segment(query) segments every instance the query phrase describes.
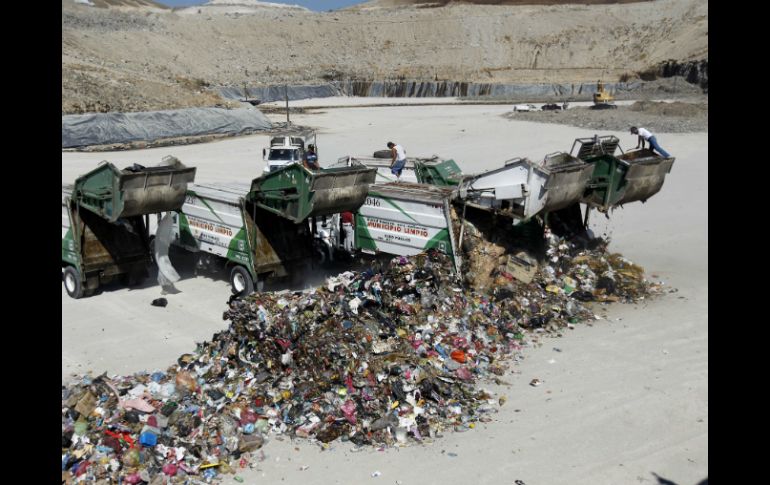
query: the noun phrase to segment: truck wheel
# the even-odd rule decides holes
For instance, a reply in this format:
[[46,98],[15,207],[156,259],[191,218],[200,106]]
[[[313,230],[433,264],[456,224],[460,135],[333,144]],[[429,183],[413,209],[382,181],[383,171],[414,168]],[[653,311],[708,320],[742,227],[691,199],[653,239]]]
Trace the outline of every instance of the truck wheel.
[[75,299],[80,299],[83,295],[83,290],[82,283],[79,272],[73,266],[68,266],[64,269],[63,278],[64,286],[69,296]]
[[232,293],[240,297],[246,296],[254,292],[254,284],[250,274],[243,266],[234,266],[231,271],[230,278]]
[[392,153],[390,149],[386,149],[388,150],[382,150],[376,151],[373,153],[373,157],[376,158],[392,158]]

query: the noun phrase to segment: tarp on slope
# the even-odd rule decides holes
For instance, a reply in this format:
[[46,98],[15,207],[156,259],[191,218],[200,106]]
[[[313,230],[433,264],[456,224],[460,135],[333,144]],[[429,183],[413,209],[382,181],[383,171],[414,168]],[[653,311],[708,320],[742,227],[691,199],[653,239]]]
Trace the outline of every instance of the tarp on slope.
[[268,118],[256,108],[250,107],[230,110],[221,108],[198,108],[130,113],[103,113],[62,116],[62,148],[140,141],[149,142],[165,138],[214,134],[238,134],[255,130],[271,129],[272,124]]

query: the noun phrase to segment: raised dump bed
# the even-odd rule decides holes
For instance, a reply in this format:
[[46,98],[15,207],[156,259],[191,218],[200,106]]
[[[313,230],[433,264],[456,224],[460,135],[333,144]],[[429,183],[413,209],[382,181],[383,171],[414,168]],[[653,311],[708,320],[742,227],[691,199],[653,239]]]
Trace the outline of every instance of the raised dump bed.
[[622,204],[634,201],[645,201],[660,191],[665,180],[665,175],[671,171],[675,158],[659,156],[647,148],[628,152],[622,155],[617,159],[629,164],[625,177],[627,183],[622,195],[614,204]]
[[464,175],[456,162],[452,159],[445,160],[435,156],[428,159],[415,159],[414,164],[418,182],[423,183],[440,186],[458,186]]
[[173,216],[172,232],[174,244],[197,255],[199,267],[228,268],[233,292],[237,294],[248,294],[261,282],[268,278],[288,276],[312,257],[312,237],[307,224],[298,224],[278,214],[261,209],[247,199],[252,185],[245,182],[221,182],[204,184],[190,184],[184,204]]
[[120,170],[111,163],[103,162],[95,169],[76,179],[72,192],[72,199],[82,207],[91,211],[110,222],[138,215],[158,213],[173,210],[181,206],[184,200],[187,183],[194,181],[196,169],[186,167],[174,157],[165,157],[162,166],[148,167],[137,165]]
[[258,206],[268,211],[299,223],[313,216],[319,216],[355,210],[363,204],[368,192],[370,184],[374,183],[377,169],[362,166],[339,167],[323,169],[319,171],[311,171],[298,164],[293,164],[281,169],[264,175],[253,180],[248,198]]
[[580,201],[586,186],[593,173],[593,167],[579,159],[565,152],[556,152],[545,157],[543,169],[549,174],[544,186],[546,199],[541,211],[546,212],[555,211],[567,207]]
[[[665,177],[669,173],[675,160],[673,157],[663,157],[647,149],[643,149],[622,153],[615,136],[576,139],[571,152],[575,152],[577,147],[577,157],[594,167],[582,199],[587,205],[604,212],[616,206],[635,201],[645,201],[661,190]],[[616,150],[620,150],[621,154],[616,156]]]
[[527,220],[538,214],[563,208],[580,200],[585,186],[592,173],[592,166],[566,153],[555,153],[547,156],[541,165],[524,158],[516,158],[506,161],[503,167],[472,176],[466,176],[460,185],[460,197],[473,206],[506,212],[519,219]]
[[122,170],[107,162],[77,179],[74,185],[62,184],[62,264],[65,289],[72,298],[79,298],[96,290],[101,285],[122,276],[127,283],[138,282],[147,276],[147,270],[152,261],[148,224],[144,217],[150,214],[179,209],[183,204],[188,183],[193,181],[196,169],[186,167],[173,157],[167,157],[159,167],[147,167],[135,166]]

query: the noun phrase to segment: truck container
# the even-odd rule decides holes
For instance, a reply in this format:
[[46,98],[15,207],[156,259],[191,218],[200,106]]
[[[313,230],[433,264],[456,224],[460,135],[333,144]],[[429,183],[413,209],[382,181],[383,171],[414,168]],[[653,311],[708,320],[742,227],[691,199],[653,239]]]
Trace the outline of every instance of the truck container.
[[152,261],[149,231],[149,215],[177,209],[182,205],[188,184],[194,180],[196,169],[186,167],[173,157],[165,157],[161,166],[153,167],[133,166],[120,170],[111,163],[103,162],[95,169],[76,179],[75,184],[62,184],[62,265],[64,286],[70,297],[77,298],[91,294],[103,284],[119,278],[130,284],[141,280],[148,275],[148,267]]

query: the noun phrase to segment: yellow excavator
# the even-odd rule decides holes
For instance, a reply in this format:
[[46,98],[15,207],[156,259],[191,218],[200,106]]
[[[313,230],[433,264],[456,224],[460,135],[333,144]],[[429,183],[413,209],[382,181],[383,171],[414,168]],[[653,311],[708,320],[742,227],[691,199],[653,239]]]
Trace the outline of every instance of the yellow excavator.
[[609,91],[605,90],[603,82],[600,79],[597,83],[597,91],[593,95],[593,109],[612,109],[617,107],[614,103],[614,98]]

